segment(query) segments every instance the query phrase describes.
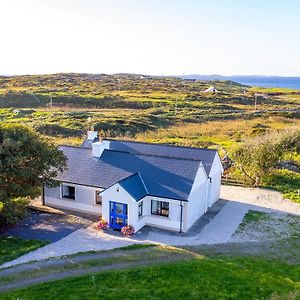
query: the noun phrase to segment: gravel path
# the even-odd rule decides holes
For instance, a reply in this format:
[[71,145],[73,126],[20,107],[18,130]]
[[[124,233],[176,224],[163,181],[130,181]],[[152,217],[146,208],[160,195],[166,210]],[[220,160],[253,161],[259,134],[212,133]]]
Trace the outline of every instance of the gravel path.
[[48,258],[94,250],[107,250],[121,247],[136,243],[159,243],[171,245],[186,246],[200,245],[201,244],[206,245],[223,243],[227,243],[238,228],[246,213],[251,210],[270,212],[283,212],[293,214],[300,215],[300,205],[283,199],[280,193],[268,190],[227,186],[222,186],[221,191],[221,198],[228,201],[213,218],[203,229],[199,229],[199,233],[193,236],[167,233],[166,231],[149,231],[147,235],[140,237],[138,233],[132,238],[126,238],[119,235],[114,235],[109,232],[102,232],[96,231],[91,228],[81,229],[56,242],[24,255],[13,261],[1,265],[0,269],[11,266],[35,260],[40,260]]
[[47,245],[36,250],[26,254],[12,261],[1,264],[0,269],[5,268],[19,264],[25,263],[31,261],[37,261],[45,259],[52,257],[56,257],[73,254],[81,252],[94,251],[108,250],[122,247],[130,245],[136,243],[147,243],[147,241],[136,241],[129,238],[123,237],[117,237],[100,231],[96,231],[90,227],[86,229],[81,229],[72,233],[66,237],[54,243]]

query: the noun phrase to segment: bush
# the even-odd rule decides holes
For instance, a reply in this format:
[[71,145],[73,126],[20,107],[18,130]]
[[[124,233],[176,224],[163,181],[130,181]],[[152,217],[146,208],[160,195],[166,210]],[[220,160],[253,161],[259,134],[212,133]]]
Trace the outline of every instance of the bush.
[[50,124],[46,123],[46,124],[37,125],[36,128],[36,130],[40,133],[47,135],[54,136],[62,136],[66,137],[73,136],[79,136],[83,133],[82,130],[65,127],[58,124]]
[[29,198],[20,198],[22,197],[11,200],[13,201],[0,202],[0,225],[9,224],[15,224],[26,215],[27,211],[26,206],[27,206],[29,202]]
[[285,130],[271,133],[271,132],[248,140],[241,145],[234,151],[233,156],[235,163],[240,169],[243,174],[252,182],[254,186],[260,186],[262,178],[270,173],[276,166],[281,159],[288,154],[300,151],[300,130],[296,129],[297,130]]

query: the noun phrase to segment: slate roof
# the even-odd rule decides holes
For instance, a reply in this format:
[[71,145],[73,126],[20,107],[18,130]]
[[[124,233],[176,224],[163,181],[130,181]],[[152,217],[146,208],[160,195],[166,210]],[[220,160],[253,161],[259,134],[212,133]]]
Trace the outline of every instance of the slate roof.
[[[125,152],[113,150],[105,150],[100,158],[93,158],[91,149],[80,147],[60,146],[60,148],[68,158],[68,169],[57,176],[56,180],[84,185],[100,187],[105,189],[120,181],[128,192],[133,194],[134,197],[139,198],[144,192],[141,186],[142,182],[148,195],[175,199],[185,201],[188,199],[196,174],[201,162],[199,160],[165,157]],[[136,190],[132,188],[137,181],[139,186]],[[140,179],[135,176],[128,177],[138,173]]]
[[120,186],[121,186],[137,201],[138,201],[148,195],[148,192],[141,176],[139,173],[136,173],[131,176],[130,176],[119,182]]
[[[108,139],[104,139],[110,141],[110,149],[120,151],[136,154],[155,155],[155,156],[168,157],[178,158],[189,159],[197,160],[202,162],[208,177],[213,163],[214,158],[218,151],[211,149],[198,148],[190,147],[174,146],[170,145],[160,144],[147,143],[131,141],[127,141]],[[89,140],[85,140],[80,147],[91,149],[93,141]],[[97,139],[93,140],[97,142]]]

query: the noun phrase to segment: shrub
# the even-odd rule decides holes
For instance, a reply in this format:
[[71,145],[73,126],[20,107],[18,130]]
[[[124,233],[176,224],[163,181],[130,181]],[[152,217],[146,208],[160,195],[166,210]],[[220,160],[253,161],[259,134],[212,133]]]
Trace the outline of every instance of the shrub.
[[133,226],[129,225],[122,227],[121,232],[123,235],[128,236],[132,236],[134,234],[134,230]]
[[7,224],[15,224],[25,216],[27,212],[26,206],[27,206],[29,202],[29,198],[23,198],[19,197],[12,200],[13,201],[0,202],[0,225]]
[[249,179],[250,179],[254,186],[259,186],[263,177],[270,173],[271,170],[275,168],[278,163],[283,157],[289,153],[299,152],[300,148],[300,130],[296,129],[297,130],[287,130],[272,132],[248,140],[236,149],[233,154],[234,161],[244,175]]

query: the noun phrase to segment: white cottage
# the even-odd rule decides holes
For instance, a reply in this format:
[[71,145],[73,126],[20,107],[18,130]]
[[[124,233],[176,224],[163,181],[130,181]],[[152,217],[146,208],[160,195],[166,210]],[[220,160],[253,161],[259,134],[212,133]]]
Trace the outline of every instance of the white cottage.
[[110,228],[119,229],[126,225],[132,225],[136,231],[147,225],[185,233],[219,198],[221,181],[222,165],[218,154],[215,150],[185,147],[106,139],[102,141],[97,140],[97,132],[91,131],[81,147],[65,146],[60,147],[68,159],[68,170],[58,175],[57,179],[60,183],[60,187],[44,189],[44,203],[50,206],[100,215],[108,221]]

